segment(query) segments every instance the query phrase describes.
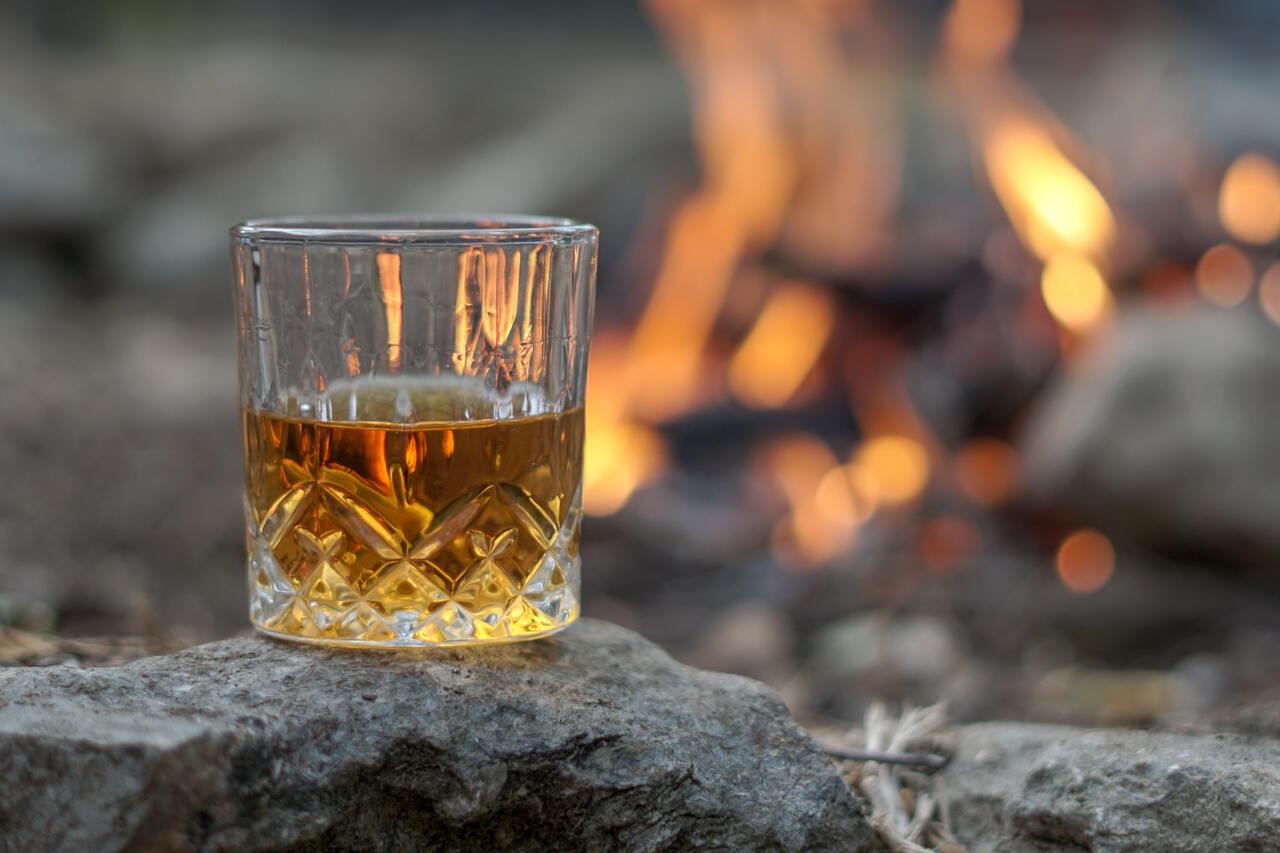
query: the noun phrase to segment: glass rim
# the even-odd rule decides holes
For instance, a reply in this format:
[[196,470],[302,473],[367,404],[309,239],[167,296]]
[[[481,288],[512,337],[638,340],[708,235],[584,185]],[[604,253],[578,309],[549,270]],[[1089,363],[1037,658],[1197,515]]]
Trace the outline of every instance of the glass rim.
[[565,241],[597,237],[598,230],[594,225],[563,217],[516,214],[367,214],[304,215],[247,219],[231,227],[230,232],[232,239],[244,242],[276,242],[345,245],[382,244],[457,245],[495,243]]

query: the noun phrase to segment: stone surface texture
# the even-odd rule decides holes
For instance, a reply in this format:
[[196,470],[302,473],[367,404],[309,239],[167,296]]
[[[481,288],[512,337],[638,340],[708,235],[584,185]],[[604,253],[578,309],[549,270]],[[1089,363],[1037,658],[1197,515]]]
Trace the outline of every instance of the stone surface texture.
[[1021,853],[1025,851],[1183,851],[1274,850],[1280,848],[1280,742],[1228,734],[1184,734],[1121,730],[1090,730],[1036,724],[992,723],[962,727],[956,734],[956,753],[941,778],[950,797],[956,834],[972,853]]
[[1183,307],[1159,312],[1124,313],[1034,410],[1025,432],[1024,478],[1029,491],[1042,501],[1100,525],[1108,531],[1159,549],[1243,563],[1266,562],[1280,553],[1280,489],[1280,446],[1274,428],[1280,413],[1280,332],[1256,312]]
[[864,807],[840,780],[831,762],[790,718],[776,694],[756,682],[684,667],[633,632],[587,619],[543,641],[483,649],[422,652],[353,652],[240,637],[114,668],[11,668],[0,673],[0,850],[324,850],[328,849],[575,850],[863,850],[872,843]]

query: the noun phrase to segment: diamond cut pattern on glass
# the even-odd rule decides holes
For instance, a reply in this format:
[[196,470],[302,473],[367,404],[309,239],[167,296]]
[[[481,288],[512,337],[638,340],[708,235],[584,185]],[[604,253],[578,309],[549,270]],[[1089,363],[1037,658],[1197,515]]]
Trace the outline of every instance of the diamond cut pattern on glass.
[[[483,487],[443,508],[414,542],[408,544],[378,512],[332,484],[313,480],[290,489],[269,509],[260,525],[247,507],[252,620],[265,629],[310,638],[374,644],[449,644],[538,633],[570,623],[578,614],[580,581],[577,539],[581,518],[580,493],[570,501],[564,524],[556,525],[554,514],[517,485],[504,482]],[[519,536],[536,545],[543,554],[527,577],[510,557]],[[313,504],[319,501],[341,528],[317,534],[307,526]],[[378,565],[367,577],[356,578],[350,566],[362,554],[376,557]],[[294,565],[284,566],[279,557],[290,536],[301,555]],[[457,561],[462,554],[468,561],[460,573],[447,571],[439,557]]]

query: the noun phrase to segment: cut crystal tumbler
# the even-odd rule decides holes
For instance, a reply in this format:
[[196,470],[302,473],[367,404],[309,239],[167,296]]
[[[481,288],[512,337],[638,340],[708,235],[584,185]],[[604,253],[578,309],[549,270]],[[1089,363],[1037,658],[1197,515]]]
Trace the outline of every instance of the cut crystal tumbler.
[[430,646],[510,641],[554,633],[579,615],[583,399],[592,318],[597,236],[595,227],[566,220],[513,216],[469,219],[301,218],[250,221],[232,228],[246,483],[245,505],[251,621],[262,632],[291,639],[355,646]]

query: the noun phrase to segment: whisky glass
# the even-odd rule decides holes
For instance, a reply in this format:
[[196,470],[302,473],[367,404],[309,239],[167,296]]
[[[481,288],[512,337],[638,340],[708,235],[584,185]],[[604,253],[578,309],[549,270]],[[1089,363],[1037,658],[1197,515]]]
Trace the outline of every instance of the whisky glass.
[[498,216],[443,219],[382,217],[292,218],[248,221],[231,228],[246,477],[245,508],[250,617],[258,631],[292,640],[354,646],[441,646],[513,641],[554,633],[580,614],[579,538],[585,378],[593,312],[597,229],[565,219]]

